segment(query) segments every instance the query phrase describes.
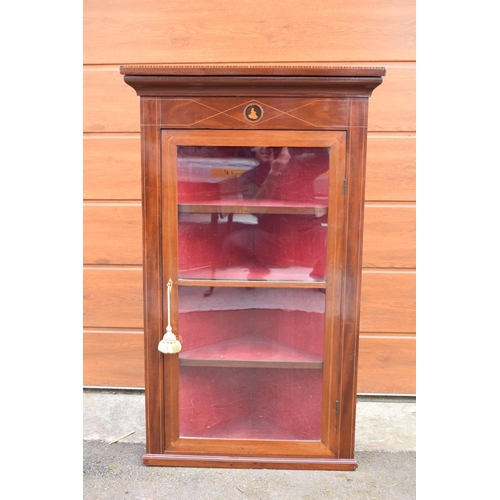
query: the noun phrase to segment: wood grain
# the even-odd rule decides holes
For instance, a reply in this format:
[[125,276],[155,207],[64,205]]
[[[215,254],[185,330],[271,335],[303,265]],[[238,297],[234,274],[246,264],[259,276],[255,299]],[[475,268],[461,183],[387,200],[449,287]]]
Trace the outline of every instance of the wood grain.
[[416,333],[416,306],[415,302],[416,284],[416,276],[414,272],[381,272],[364,272],[362,277],[361,300],[361,310],[360,333],[373,332]]
[[[84,269],[84,326],[89,327],[143,327],[142,294],[142,269],[137,267],[124,268],[89,266]],[[381,272],[364,272],[362,280],[360,332],[374,332],[415,333],[415,272]]]
[[[376,89],[370,101],[366,193],[367,202],[415,202],[415,75],[415,2],[408,0],[355,0],[318,0],[313,6],[304,0],[287,0],[277,2],[241,0],[236,14],[232,3],[222,0],[205,3],[195,0],[143,0],[86,0],[84,7],[84,199],[89,200],[140,200],[139,99],[119,74],[119,64],[252,62],[267,64],[330,64],[346,66],[384,66],[388,69],[383,85]],[[85,208],[84,254],[87,264],[111,264],[85,268],[84,319],[87,325],[99,327],[127,325],[142,326],[142,271],[137,207],[119,209],[108,206]],[[363,273],[361,325],[365,332],[415,332],[415,276],[390,274],[392,270],[415,266],[414,208],[365,208],[364,267],[384,267],[376,274]],[[370,338],[368,345],[361,337],[359,386],[369,391],[395,393],[401,390],[399,377],[414,376],[414,363],[401,348],[380,348],[382,340]],[[143,365],[142,346],[114,349],[113,344],[123,334],[117,333],[101,344],[102,334],[91,333],[97,343],[84,355],[85,377],[93,376],[91,385],[143,387],[143,368],[129,369],[129,361],[123,369],[133,378],[123,377],[116,363],[127,350],[139,367]],[[404,363],[405,373],[399,373],[402,358],[410,360]],[[106,363],[114,367],[109,371],[100,365]],[[145,299],[155,302],[149,291]],[[387,363],[379,361],[388,352]],[[373,379],[375,387],[363,375]],[[135,267],[113,267],[122,264]]]
[[402,394],[407,395],[416,393],[416,370],[415,366],[416,356],[416,339],[414,335],[402,336],[379,335],[375,337],[361,336],[360,341],[359,365],[357,393]]
[[[316,97],[256,97],[258,90],[257,83],[253,77],[250,86],[252,97],[220,97],[204,98],[202,103],[199,98],[183,97],[161,100],[161,127],[166,128],[195,128],[228,129],[228,120],[235,129],[298,129],[311,128],[316,130],[337,128],[344,128],[347,124],[347,102],[334,98],[320,100]],[[247,121],[244,117],[244,111],[247,105],[254,99],[262,107],[264,116],[256,125]],[[353,82],[348,77],[346,82]],[[299,80],[303,83],[303,77]]]
[[141,200],[141,173],[140,140],[139,134],[124,136],[116,135],[85,135],[83,143],[83,191],[84,199],[91,200],[111,200],[115,199],[126,200]]
[[134,90],[125,84],[117,66],[115,67],[104,67],[84,68],[83,77],[83,97],[84,101],[83,116],[83,132],[93,132],[97,133],[110,132],[140,132],[140,113],[139,101]]
[[415,223],[416,211],[414,206],[395,205],[365,204],[363,256],[363,268],[416,268],[416,232]]
[[[367,394],[416,394],[415,374],[416,341],[413,335],[404,336],[400,335],[380,334],[376,336],[362,335],[360,339],[359,370],[357,392]],[[84,386],[111,387],[125,387],[144,388],[144,369],[143,336],[142,332],[132,333],[122,333],[119,329],[111,333],[86,330],[83,337],[84,375]]]
[[396,132],[414,132],[416,129],[416,68],[414,63],[403,63],[395,64],[387,64],[387,74],[384,78],[384,84],[375,90],[369,104],[368,131]]
[[83,299],[83,321],[84,327],[143,327],[143,302],[142,269],[137,267],[123,268],[105,268],[85,267],[83,275],[84,294]]
[[143,333],[122,333],[118,331],[111,333],[107,333],[91,331],[84,331],[83,342],[84,369],[83,380],[84,386],[137,387],[144,388],[144,355],[143,348],[144,340]]
[[281,2],[269,2],[265,0],[240,0],[236,10],[233,3],[221,0],[206,3],[195,0],[171,0],[165,3],[158,0],[145,0],[138,3],[132,0],[86,0],[84,10],[84,64],[123,63],[135,63],[139,61],[149,63],[205,62],[298,61],[378,61],[385,60],[406,61],[415,59],[415,2],[408,0],[358,0],[354,2],[318,0],[311,9],[311,3],[305,0],[289,0]]
[[416,201],[416,139],[415,135],[372,134],[368,136],[366,178],[366,188],[365,197],[367,201]]
[[83,212],[84,217],[83,234],[83,240],[84,264],[131,264],[142,265],[142,210],[140,202],[129,204],[115,202],[103,204],[85,204]]
[[[88,134],[84,136],[84,199],[93,200],[141,199],[140,172],[140,138],[138,134],[123,137],[119,134]],[[368,136],[367,151],[366,201],[416,201],[416,160],[415,156],[416,142],[416,135],[400,135],[375,133]]]
[[[133,89],[123,82],[123,78],[119,73],[119,66],[109,66],[103,67],[89,66],[84,68],[84,132],[89,133],[138,132],[140,123],[138,99]],[[387,70],[387,74],[384,78],[384,84],[374,90],[373,95],[370,99],[369,131],[415,131],[415,72],[416,68],[414,63],[383,63]],[[355,66],[364,66],[356,63],[350,63]]]
[[[129,264],[142,265],[141,206],[137,204],[98,203],[84,205],[84,264]],[[363,266],[378,268],[415,268],[416,263],[415,232],[415,207],[377,205],[369,204],[365,209],[365,232],[363,254]]]

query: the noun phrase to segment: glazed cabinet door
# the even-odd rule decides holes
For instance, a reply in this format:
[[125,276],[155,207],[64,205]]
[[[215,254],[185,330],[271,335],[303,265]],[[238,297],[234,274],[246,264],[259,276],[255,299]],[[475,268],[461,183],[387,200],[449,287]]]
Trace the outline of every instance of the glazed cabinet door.
[[164,448],[174,464],[217,461],[232,465],[250,461],[270,462],[334,459],[338,456],[339,429],[338,415],[341,362],[341,319],[343,263],[345,259],[344,219],[345,213],[346,132],[340,131],[205,131],[161,130],[161,158],[162,270],[164,290],[164,332],[169,323],[182,346],[180,353],[163,354]]

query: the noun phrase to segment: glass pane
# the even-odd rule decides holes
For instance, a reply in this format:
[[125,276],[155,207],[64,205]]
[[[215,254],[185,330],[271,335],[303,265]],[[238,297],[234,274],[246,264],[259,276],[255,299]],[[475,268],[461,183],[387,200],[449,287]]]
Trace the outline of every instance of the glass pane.
[[179,277],[204,279],[217,278],[244,280],[252,279],[312,281],[325,279],[328,186],[329,148],[259,147],[183,147],[178,147],[179,257]]
[[179,334],[183,347],[179,355],[180,385],[179,394],[180,436],[212,438],[320,440],[325,302],[324,290],[311,289],[237,288],[214,287],[208,288],[179,286]]

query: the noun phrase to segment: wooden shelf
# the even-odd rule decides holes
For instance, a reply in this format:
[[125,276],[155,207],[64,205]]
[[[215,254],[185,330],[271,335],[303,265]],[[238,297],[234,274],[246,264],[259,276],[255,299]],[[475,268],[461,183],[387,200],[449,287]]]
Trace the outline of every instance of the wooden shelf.
[[[202,278],[186,278],[183,276],[178,279],[179,286],[186,286],[199,287],[204,286],[214,288],[214,287],[233,288],[273,288],[306,289],[317,289],[323,292],[326,288],[326,281],[302,281],[287,279],[273,281],[271,280],[256,280],[241,278],[242,279],[226,278],[222,279]],[[206,290],[208,296],[211,290]]]
[[179,355],[179,365],[185,366],[228,367],[251,368],[281,368],[322,369],[323,365],[322,355],[296,349],[285,344],[256,334],[250,334],[182,352]]
[[182,280],[191,280],[193,285],[195,280],[204,280],[204,284],[212,286],[212,280],[214,285],[225,285],[218,280],[229,280],[233,282],[234,286],[244,286],[246,283],[254,281],[258,284],[264,282],[282,282],[303,283],[309,283],[316,288],[323,288],[326,286],[325,277],[311,277],[312,268],[296,266],[283,268],[273,267],[267,269],[250,262],[244,265],[226,268],[206,267],[187,270],[179,269],[179,282]]
[[235,200],[218,200],[210,202],[198,203],[179,203],[178,208],[180,213],[209,213],[236,214],[254,214],[258,213],[273,214],[284,214],[313,215],[322,216],[327,213],[327,205],[319,203],[311,203],[289,202],[266,200]]

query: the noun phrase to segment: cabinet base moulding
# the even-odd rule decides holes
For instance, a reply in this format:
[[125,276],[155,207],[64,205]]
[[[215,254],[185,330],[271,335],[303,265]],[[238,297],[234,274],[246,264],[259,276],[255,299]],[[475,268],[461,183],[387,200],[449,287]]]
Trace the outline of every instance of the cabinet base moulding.
[[355,471],[359,465],[355,459],[333,459],[311,458],[291,458],[249,457],[205,455],[165,454],[145,454],[143,457],[143,463],[148,466],[195,467],[202,467],[244,469],[250,468],[257,469],[278,469],[311,470]]

